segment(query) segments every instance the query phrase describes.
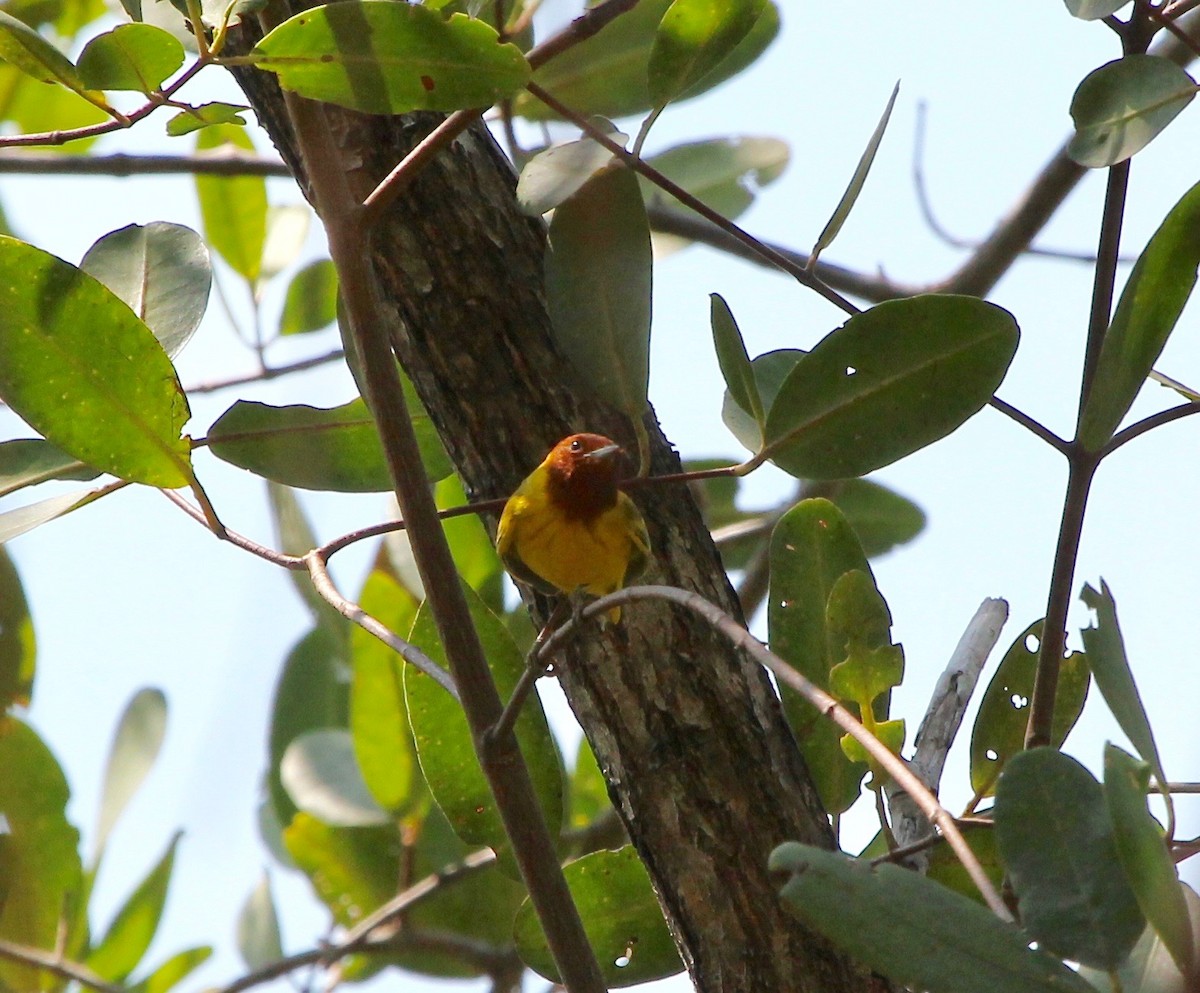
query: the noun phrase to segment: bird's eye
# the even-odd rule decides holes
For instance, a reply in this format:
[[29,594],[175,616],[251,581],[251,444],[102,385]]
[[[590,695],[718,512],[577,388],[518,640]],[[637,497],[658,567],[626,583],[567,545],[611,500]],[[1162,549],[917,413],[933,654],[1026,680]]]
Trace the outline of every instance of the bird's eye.
[[582,451],[584,447],[582,440],[578,439],[572,440],[572,442],[570,447],[571,451],[577,453]]

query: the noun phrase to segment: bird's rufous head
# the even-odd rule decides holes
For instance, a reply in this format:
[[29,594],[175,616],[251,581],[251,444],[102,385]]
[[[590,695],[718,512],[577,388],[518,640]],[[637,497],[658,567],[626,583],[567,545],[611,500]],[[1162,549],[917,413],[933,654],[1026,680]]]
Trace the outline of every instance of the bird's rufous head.
[[624,450],[609,438],[594,433],[581,433],[566,437],[556,444],[543,463],[548,473],[548,489],[552,500],[570,516],[586,518],[594,516],[613,506],[617,500],[618,484],[623,470]]

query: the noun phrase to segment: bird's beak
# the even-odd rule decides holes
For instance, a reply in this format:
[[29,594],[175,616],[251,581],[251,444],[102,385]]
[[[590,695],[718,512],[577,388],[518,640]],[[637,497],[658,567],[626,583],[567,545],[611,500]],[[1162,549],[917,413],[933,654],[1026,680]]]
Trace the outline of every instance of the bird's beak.
[[584,457],[590,459],[605,459],[624,451],[621,446],[615,443],[612,443],[587,453]]

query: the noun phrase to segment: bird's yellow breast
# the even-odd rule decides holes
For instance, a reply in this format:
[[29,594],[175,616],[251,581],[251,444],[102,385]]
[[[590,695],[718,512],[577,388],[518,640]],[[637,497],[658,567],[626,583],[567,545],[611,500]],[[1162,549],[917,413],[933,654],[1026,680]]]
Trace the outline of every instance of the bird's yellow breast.
[[510,501],[500,525],[498,547],[505,560],[516,574],[531,573],[544,585],[565,592],[582,590],[596,597],[612,592],[624,585],[627,574],[640,571],[645,559],[646,541],[639,538],[638,529],[644,530],[640,517],[627,496],[619,493],[617,505],[590,519],[571,518],[561,514],[546,513],[536,496],[518,493]]

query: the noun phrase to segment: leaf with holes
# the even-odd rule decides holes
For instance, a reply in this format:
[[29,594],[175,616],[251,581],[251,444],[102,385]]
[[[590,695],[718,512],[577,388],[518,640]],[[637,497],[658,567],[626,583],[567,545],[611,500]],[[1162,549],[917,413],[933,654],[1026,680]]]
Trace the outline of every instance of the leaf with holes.
[[190,410],[171,361],[148,327],[102,283],[58,258],[15,239],[0,236],[0,395],[21,417],[53,444],[81,461],[126,480],[164,488],[180,488],[193,480],[189,441],[181,435]]
[[[675,975],[683,969],[645,869],[631,844],[616,851],[601,851],[586,855],[564,867],[564,873],[590,944],[594,950],[609,988],[620,988]],[[518,954],[537,973],[555,982],[559,978],[538,917],[527,899],[518,912],[513,927]]]
[[986,405],[1003,378],[1015,353],[1020,332],[1009,312],[976,298],[948,295],[927,295],[882,303],[851,318],[844,326],[828,335],[798,362],[769,408],[764,438],[772,461],[792,475],[812,479],[835,479],[862,475],[895,461],[946,436]]
[[[1007,761],[1024,749],[1024,741],[1044,621],[1038,620],[1029,625],[1012,643],[984,693],[972,732],[970,751],[971,788],[981,796],[993,796],[996,782]],[[1079,652],[1071,652],[1061,661],[1053,721],[1052,740],[1055,747],[1061,746],[1082,712],[1090,682],[1087,656]]]
[[[827,613],[830,595],[841,576],[855,569],[871,576],[867,560],[850,525],[831,502],[821,499],[808,499],[798,504],[780,519],[771,537],[768,624],[770,648],[823,690],[830,687],[831,670],[846,657],[842,646],[836,644]],[[860,784],[868,769],[864,763],[851,763],[840,747],[841,731],[805,699],[785,686],[781,692],[785,712],[826,811],[837,814],[849,808],[859,796]]]

